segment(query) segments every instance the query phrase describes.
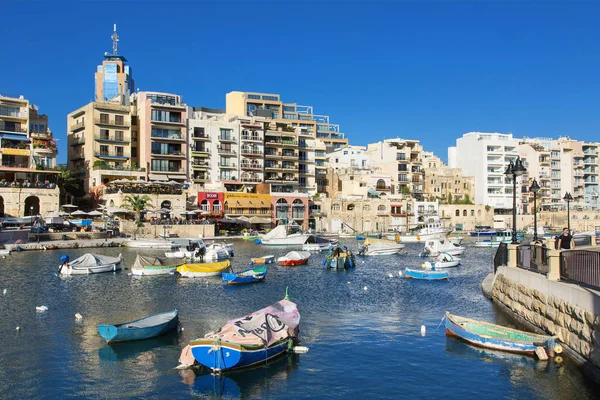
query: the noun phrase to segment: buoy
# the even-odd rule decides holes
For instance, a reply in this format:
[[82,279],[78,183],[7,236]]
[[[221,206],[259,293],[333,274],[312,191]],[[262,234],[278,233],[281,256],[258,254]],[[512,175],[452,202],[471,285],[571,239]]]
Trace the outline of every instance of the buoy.
[[75,316],[75,318],[79,320],[82,319],[82,315],[78,313],[76,313]]
[[556,356],[554,360],[557,363],[562,363],[563,361],[562,357],[560,356]]
[[20,331],[21,327],[20,329],[20,326],[17,326],[16,329],[16,331]]
[[426,335],[426,327],[427,326],[423,325],[421,327],[421,335],[424,336]]
[[40,312],[44,312],[48,310],[48,307],[43,305],[42,306],[38,306],[36,307],[36,311]]
[[392,278],[394,276],[392,275],[394,274],[390,273],[389,272],[388,277]]
[[417,236],[417,240],[420,241],[421,240],[420,236]]
[[309,348],[305,346],[294,346],[292,349],[293,352],[299,354],[303,354],[308,352]]
[[364,288],[364,291],[367,291],[368,289],[366,285]]
[[558,354],[562,353],[563,349],[561,344],[559,343],[555,343],[553,349],[556,354]]

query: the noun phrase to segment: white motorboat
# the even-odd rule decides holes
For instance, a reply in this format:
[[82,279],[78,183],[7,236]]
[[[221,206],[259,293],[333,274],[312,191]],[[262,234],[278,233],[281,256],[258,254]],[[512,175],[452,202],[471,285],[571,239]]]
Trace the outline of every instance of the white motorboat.
[[409,234],[399,235],[394,236],[397,242],[409,243],[424,242],[433,239],[444,237],[446,232],[439,221],[439,218],[431,218],[431,222],[427,223],[421,228]]
[[433,260],[433,262],[428,261],[423,264],[423,268],[427,270],[433,270],[446,268],[457,267],[460,263],[460,259],[451,255],[447,253],[440,253],[440,255]]
[[226,244],[212,243],[207,245],[205,249],[205,254],[201,258],[205,261],[212,261],[225,260],[230,258],[230,253]]
[[257,242],[266,246],[302,246],[306,241],[310,235],[302,232],[302,228],[298,225],[292,224],[290,225],[280,225],[276,227],[260,239],[256,239]]
[[[496,231],[491,235],[486,236],[482,236],[481,239],[476,241],[473,245],[475,247],[498,247],[502,243],[511,243],[512,239],[512,231],[508,230],[503,230],[501,231]],[[522,238],[520,235],[519,237],[521,240]]]
[[123,242],[123,246],[127,247],[138,248],[148,248],[161,250],[162,249],[172,249],[178,246],[174,242],[165,240],[145,240],[127,239]]
[[437,256],[444,252],[454,256],[462,254],[466,249],[466,248],[452,242],[448,239],[443,239],[439,238],[437,239],[431,239],[427,241],[424,247],[422,254],[424,256]]
[[193,240],[189,240],[187,246],[183,247],[176,248],[169,252],[165,252],[165,256],[168,258],[185,258],[190,259],[197,258],[201,258],[202,248],[206,249],[206,245],[202,239],[195,239]]
[[339,240],[331,240],[320,237],[314,235],[310,235],[305,242],[302,247],[302,251],[322,251],[327,250],[333,245],[337,244]]
[[373,242],[369,239],[367,239],[364,244],[359,250],[359,255],[366,256],[374,256],[387,255],[398,254],[404,247],[404,245],[389,241],[382,240]]
[[11,254],[11,250],[7,249],[0,249],[0,256],[6,256]]
[[63,262],[64,263],[60,265],[58,270],[61,275],[84,275],[98,273],[109,272],[121,270],[121,265],[122,257],[120,253],[118,257],[113,257],[97,254],[87,253],[82,256],[70,262],[67,256],[60,257]]

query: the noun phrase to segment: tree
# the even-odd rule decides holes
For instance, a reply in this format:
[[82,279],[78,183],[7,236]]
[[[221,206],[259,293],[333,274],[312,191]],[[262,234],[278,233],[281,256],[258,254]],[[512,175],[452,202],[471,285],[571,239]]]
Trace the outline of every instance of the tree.
[[59,188],[60,192],[59,197],[59,205],[65,204],[66,200],[66,196],[68,193],[73,195],[74,193],[80,186],[75,176],[73,176],[72,171],[68,169],[66,165],[60,165],[58,168],[59,173],[57,176],[57,184]]
[[141,211],[145,209],[149,206],[152,206],[150,197],[147,195],[128,195],[123,198],[123,206],[130,209],[136,213],[136,222],[140,222],[141,216]]

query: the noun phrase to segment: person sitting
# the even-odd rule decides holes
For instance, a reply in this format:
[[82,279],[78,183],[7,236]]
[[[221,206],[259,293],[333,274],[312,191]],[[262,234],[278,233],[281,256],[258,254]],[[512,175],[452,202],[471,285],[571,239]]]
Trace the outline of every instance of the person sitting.
[[564,227],[563,232],[559,237],[558,240],[558,249],[561,250],[565,250],[574,249],[575,247],[575,243],[573,237],[570,233],[569,229]]

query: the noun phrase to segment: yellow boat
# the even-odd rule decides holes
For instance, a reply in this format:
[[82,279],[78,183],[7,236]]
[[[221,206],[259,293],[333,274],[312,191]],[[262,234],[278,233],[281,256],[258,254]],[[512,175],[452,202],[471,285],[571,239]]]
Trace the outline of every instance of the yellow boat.
[[221,275],[222,272],[229,268],[231,264],[229,260],[224,261],[208,263],[204,263],[186,264],[177,267],[177,272],[183,277],[199,277],[216,276]]

